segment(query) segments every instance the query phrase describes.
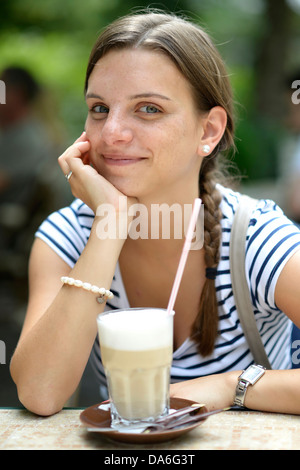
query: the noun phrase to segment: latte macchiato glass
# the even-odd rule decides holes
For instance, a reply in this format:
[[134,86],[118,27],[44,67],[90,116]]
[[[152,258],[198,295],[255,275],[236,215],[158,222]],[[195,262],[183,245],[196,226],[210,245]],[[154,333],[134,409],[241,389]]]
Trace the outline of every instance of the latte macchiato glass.
[[105,312],[97,317],[98,328],[102,360],[107,378],[110,399],[112,428],[123,428],[130,425],[137,425],[147,422],[151,422],[167,413],[169,408],[169,395],[170,369],[172,360],[173,340],[173,314],[169,314],[166,310],[155,308],[135,308],[131,309],[117,310]]

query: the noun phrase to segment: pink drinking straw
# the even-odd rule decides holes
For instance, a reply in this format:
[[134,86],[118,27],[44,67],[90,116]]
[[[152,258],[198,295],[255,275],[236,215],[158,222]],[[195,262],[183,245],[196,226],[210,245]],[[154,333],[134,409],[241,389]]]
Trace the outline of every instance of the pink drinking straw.
[[181,280],[185,266],[188,254],[190,250],[193,235],[202,201],[197,197],[194,202],[193,210],[189,224],[187,233],[181,256],[178,267],[172,290],[167,309],[167,313],[171,314],[173,310],[178,291]]

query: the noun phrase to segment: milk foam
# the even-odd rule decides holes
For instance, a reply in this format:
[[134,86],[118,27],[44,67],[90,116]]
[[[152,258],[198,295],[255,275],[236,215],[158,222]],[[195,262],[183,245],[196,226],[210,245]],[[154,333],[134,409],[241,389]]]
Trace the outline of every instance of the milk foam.
[[166,314],[166,311],[158,309],[150,309],[136,310],[131,310],[118,311],[108,314],[99,315],[98,324],[100,343],[108,347],[116,349],[131,351],[154,349],[166,347],[171,347],[173,340],[173,315]]

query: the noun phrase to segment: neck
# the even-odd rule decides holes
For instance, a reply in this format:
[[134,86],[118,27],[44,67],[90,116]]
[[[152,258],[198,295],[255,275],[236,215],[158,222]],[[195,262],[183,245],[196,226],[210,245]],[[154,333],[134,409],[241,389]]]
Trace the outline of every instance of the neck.
[[138,199],[138,203],[145,205],[147,208],[151,208],[151,205],[158,204],[168,204],[170,207],[174,204],[180,204],[182,207],[185,204],[193,204],[195,198],[199,197],[199,187],[198,176],[192,182],[190,178],[185,180],[183,177],[181,182],[171,185],[165,188],[163,186],[160,191],[153,192],[144,195]]
[[[144,198],[138,201],[137,210],[133,221],[130,227],[129,234],[126,244],[151,255],[156,257],[163,256],[164,259],[181,253],[192,211],[195,198],[199,197],[198,190],[198,186],[192,191],[190,187],[189,190],[184,192],[179,190],[176,194],[165,197],[156,195],[150,199]],[[196,232],[196,240],[199,240],[201,236],[201,217],[199,217],[199,221]]]

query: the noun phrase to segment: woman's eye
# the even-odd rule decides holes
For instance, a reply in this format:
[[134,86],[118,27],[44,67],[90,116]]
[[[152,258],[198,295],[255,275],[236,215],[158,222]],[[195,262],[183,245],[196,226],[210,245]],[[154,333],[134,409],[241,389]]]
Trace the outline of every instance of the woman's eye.
[[92,108],[92,111],[97,114],[108,113],[108,108],[106,106],[102,105],[97,105]]
[[158,108],[153,105],[145,105],[141,107],[140,106],[139,110],[145,113],[152,114],[159,113],[161,112]]

